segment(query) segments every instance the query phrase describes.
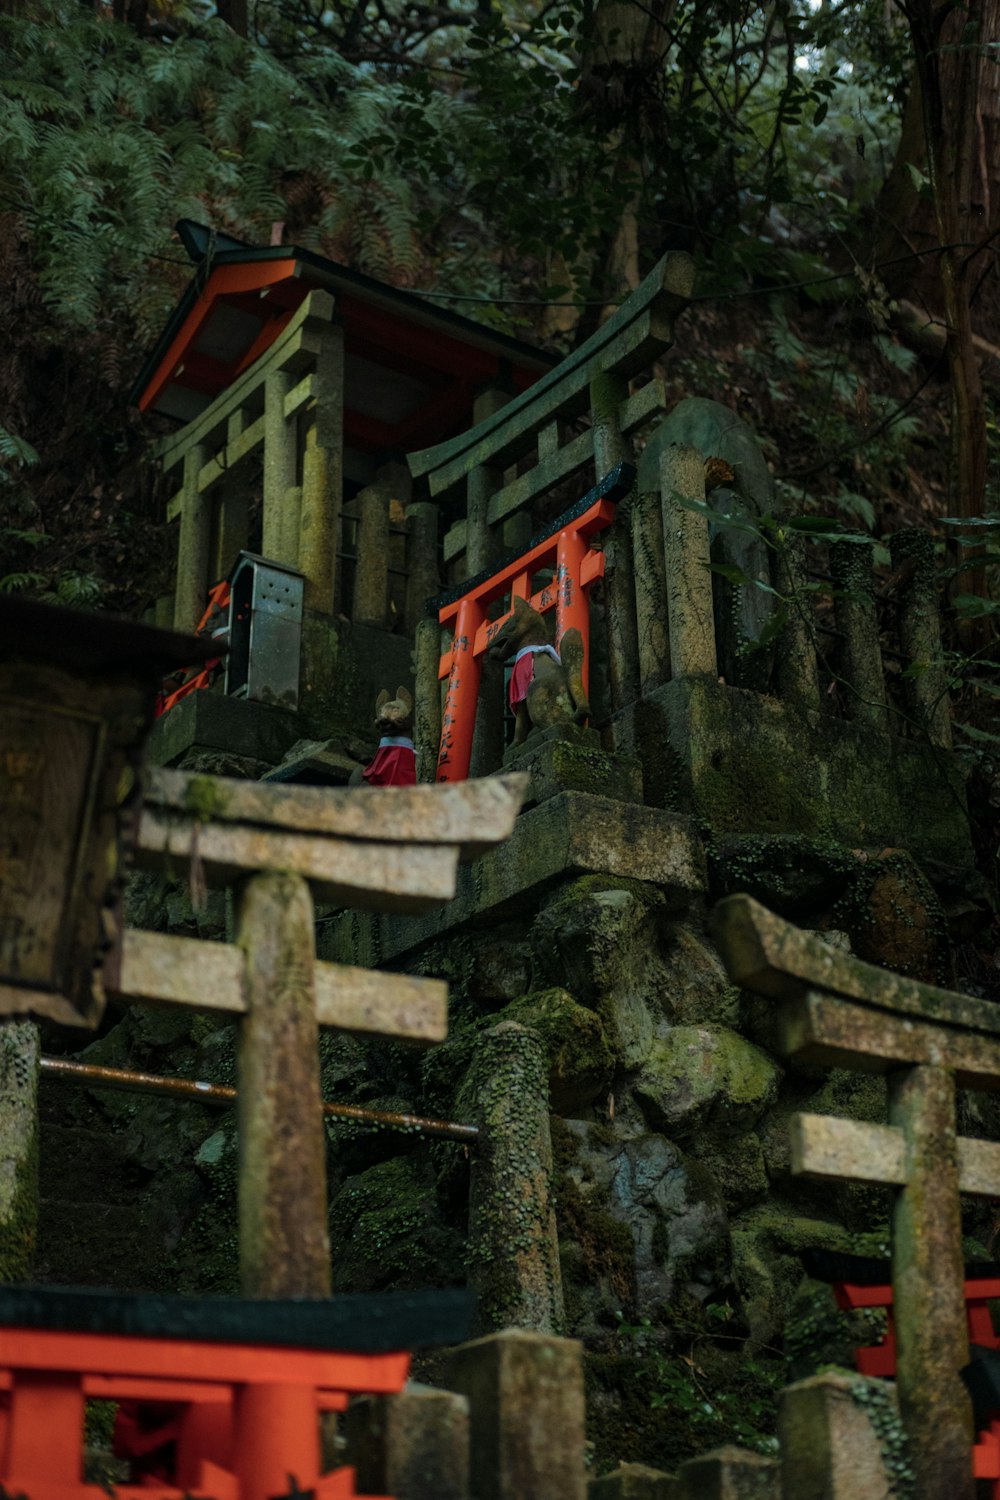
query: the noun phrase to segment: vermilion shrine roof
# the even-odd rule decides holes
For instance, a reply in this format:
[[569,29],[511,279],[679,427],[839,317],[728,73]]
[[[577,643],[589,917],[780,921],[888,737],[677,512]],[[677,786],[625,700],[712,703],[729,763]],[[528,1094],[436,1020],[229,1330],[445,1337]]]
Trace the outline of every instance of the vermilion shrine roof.
[[198,269],[134,384],[130,399],[142,410],[190,422],[269,348],[310,291],[320,287],[334,293],[345,332],[345,442],[358,449],[405,452],[446,437],[470,424],[473,395],[486,384],[500,385],[518,394],[559,361],[557,357],[311,252],[295,246],[252,246],[189,221],[180,221],[177,231]]

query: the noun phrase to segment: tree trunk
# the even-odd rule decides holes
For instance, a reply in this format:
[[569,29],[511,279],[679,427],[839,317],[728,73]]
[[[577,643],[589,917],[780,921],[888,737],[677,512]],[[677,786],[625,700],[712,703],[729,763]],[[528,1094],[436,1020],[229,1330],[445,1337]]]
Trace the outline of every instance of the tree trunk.
[[[945,354],[952,393],[949,513],[963,517],[981,516],[984,509],[987,447],[985,402],[972,331],[972,302],[978,281],[989,265],[982,247],[990,230],[992,209],[1000,202],[1000,105],[997,98],[996,42],[1000,39],[1000,0],[970,0],[961,9],[947,0],[898,0],[909,24],[914,50],[913,79],[896,160],[878,203],[883,227],[876,246],[879,260],[915,252],[931,251],[886,272],[891,287],[939,315],[946,328]],[[959,592],[982,592],[983,569],[967,551],[955,559],[970,564],[957,581]],[[929,181],[929,192],[919,195],[910,168],[920,169]]]

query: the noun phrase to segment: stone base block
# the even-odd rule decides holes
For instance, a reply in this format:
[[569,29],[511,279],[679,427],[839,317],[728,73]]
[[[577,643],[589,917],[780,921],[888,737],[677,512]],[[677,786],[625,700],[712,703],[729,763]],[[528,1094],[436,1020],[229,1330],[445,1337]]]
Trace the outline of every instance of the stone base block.
[[715,830],[760,835],[795,831],[805,836],[831,838],[851,845],[903,846],[922,856],[961,865],[972,864],[962,773],[955,758],[914,741],[899,740],[857,724],[822,714],[801,714],[773,697],[721,684],[712,678],[675,679],[614,716],[609,732],[615,751],[640,758],[647,801],[653,805],[696,814]]
[[161,766],[186,765],[199,756],[232,757],[259,766],[259,772],[251,770],[244,774],[262,774],[280,761],[300,734],[295,715],[279,708],[249,700],[227,696],[219,692],[204,690],[192,693],[156,721],[149,740],[148,757],[151,764]]
[[395,1500],[469,1500],[469,1402],[461,1395],[411,1382],[399,1395],[364,1398],[349,1405],[345,1418],[346,1461],[357,1468],[357,1486],[360,1493],[391,1494]]
[[525,806],[537,805],[563,791],[580,792],[630,802],[643,802],[642,772],[638,757],[609,753],[601,748],[600,738],[596,731],[569,724],[534,731],[523,745],[509,748],[503,759],[503,772],[524,771],[530,774],[531,782]]
[[732,1446],[725,1446],[688,1461],[681,1466],[677,1475],[675,1492],[670,1500],[781,1500],[779,1466],[776,1460]]
[[676,1482],[672,1476],[638,1463],[621,1463],[613,1472],[590,1481],[588,1488],[588,1500],[676,1500]]
[[401,958],[431,940],[458,927],[488,917],[493,921],[536,907],[543,890],[561,878],[594,873],[649,883],[659,888],[681,908],[706,889],[705,855],[691,820],[665,811],[582,793],[563,792],[519,817],[508,841],[460,872],[456,898],[445,907],[421,917],[386,917],[346,912],[322,928],[318,950],[323,958],[372,967]]
[[888,1390],[886,1381],[864,1382],[861,1377],[824,1374],[804,1380],[782,1390],[779,1400],[778,1427],[781,1451],[782,1500],[889,1500],[895,1492],[884,1465],[880,1441],[861,1403],[854,1401],[851,1388],[869,1384]]
[[582,1347],[577,1341],[510,1329],[456,1348],[449,1358],[446,1376],[448,1386],[468,1398],[470,1413],[472,1486],[475,1500],[585,1500],[584,1439],[584,1403]]

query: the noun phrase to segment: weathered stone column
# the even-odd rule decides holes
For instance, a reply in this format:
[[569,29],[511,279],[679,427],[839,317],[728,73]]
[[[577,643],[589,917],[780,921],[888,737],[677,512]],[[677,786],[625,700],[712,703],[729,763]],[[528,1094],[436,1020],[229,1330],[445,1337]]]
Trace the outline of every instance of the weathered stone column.
[[811,601],[805,589],[806,578],[802,540],[793,534],[786,534],[780,550],[772,555],[772,583],[779,593],[788,600],[788,619],[777,640],[777,684],[781,698],[802,712],[819,711],[820,693],[814,637],[811,622]]
[[[503,664],[483,658],[469,777],[480,777],[499,770],[503,753]],[[467,576],[471,577],[492,566],[499,554],[500,540],[488,523],[489,502],[502,482],[502,474],[492,466],[480,465],[471,470],[467,479],[467,521],[466,562]],[[510,393],[491,387],[480,393],[474,402],[473,419],[477,424],[502,409],[510,399]]]
[[884,1381],[869,1385],[863,1377],[832,1374],[816,1375],[785,1388],[779,1395],[778,1419],[782,1500],[890,1500],[893,1492],[883,1459],[880,1441],[862,1402],[855,1401],[851,1390],[869,1388],[873,1399],[895,1403],[895,1390]]
[[249,521],[249,496],[246,486],[237,476],[224,480],[221,489],[216,530],[216,542],[212,571],[215,581],[229,574],[240,552],[248,547]]
[[262,543],[262,556],[279,561],[285,561],[281,554],[285,533],[283,514],[286,492],[297,483],[296,421],[285,418],[285,400],[293,388],[295,378],[287,372],[278,370],[268,375],[265,382]]
[[503,1022],[481,1036],[463,1093],[481,1134],[471,1168],[469,1236],[470,1283],[478,1293],[477,1324],[481,1330],[515,1327],[547,1333],[559,1332],[564,1321],[561,1277],[552,1190],[553,1172],[545,1046],[536,1033],[513,1022]]
[[318,1039],[314,986],[315,938],[313,905],[307,883],[299,876],[264,872],[249,879],[239,894],[236,940],[246,955],[248,1011],[240,1023],[237,1061],[239,1154],[239,1248],[242,1292],[251,1297],[328,1296],[331,1288],[323,1117],[321,1110]]
[[0,1024],[0,1282],[29,1281],[35,1247],[38,1215],[38,1086],[40,1047],[38,1026],[32,1021],[5,1021]]
[[276,559],[289,567],[298,568],[298,562],[303,486],[294,485],[286,489],[281,511],[281,532],[280,553]]
[[510,1329],[459,1347],[450,1356],[446,1371],[447,1385],[468,1398],[470,1413],[472,1490],[475,1500],[584,1500],[586,1489],[584,1462],[585,1417],[581,1345],[577,1341]]
[[[609,668],[612,708],[615,712],[638,698],[640,686],[635,568],[632,552],[631,525],[626,506],[620,506],[616,519],[606,536],[605,547],[606,569],[604,582],[608,631]],[[590,381],[591,422],[594,435],[594,465],[596,477],[599,481],[621,462],[632,460],[632,446],[621,432],[618,421],[619,406],[628,394],[627,381],[611,373],[598,373]]]
[[911,1446],[916,1477],[915,1500],[973,1500],[975,1489],[971,1467],[972,1421],[970,1401],[958,1372],[970,1359],[964,1295],[964,1267],[959,1189],[954,1077],[947,1068],[927,1065],[897,1070],[889,1074],[889,1124],[900,1128],[906,1142],[906,1185],[895,1190],[892,1225],[893,1307],[897,1346],[897,1386],[901,1415]]
[[845,706],[849,717],[884,733],[888,727],[886,702],[881,659],[870,546],[859,543],[840,542],[830,546],[831,569],[840,596],[836,600],[836,621],[843,638],[843,673],[847,686]]
[[384,627],[386,622],[388,591],[389,493],[385,484],[375,483],[362,490],[358,497],[359,517],[352,617],[355,623]]
[[410,1382],[400,1394],[354,1400],[348,1408],[345,1419],[346,1461],[357,1468],[357,1484],[361,1493],[393,1495],[394,1500],[469,1500],[469,1404],[462,1395]]
[[438,563],[438,506],[425,500],[407,505],[406,511],[408,571],[406,613],[406,622],[408,630],[415,630],[425,616],[426,601],[436,595],[440,589]]
[[633,563],[635,579],[636,613],[640,695],[644,697],[668,680],[670,675],[667,593],[662,511],[658,494],[641,494],[635,492],[629,502]]
[[717,668],[708,524],[705,515],[685,508],[680,500],[705,500],[705,460],[695,447],[668,446],[661,456],[660,472],[667,588],[671,674],[675,678],[701,674],[716,676]]
[[205,444],[194,444],[185,454],[174,612],[174,628],[188,632],[195,629],[205,610],[207,598],[211,534],[211,502],[207,493],[200,492],[198,486],[200,471],[210,458]]
[[[227,471],[217,487],[217,502],[212,569],[213,582],[228,575],[240,551],[247,548],[249,531],[249,497],[245,479],[237,465],[235,469]],[[244,433],[247,423],[247,414],[244,408],[238,407],[227,418],[227,450]]]
[[[469,471],[467,479],[467,502],[466,565],[467,575],[471,577],[492,563],[497,553],[497,543],[488,523],[488,508],[490,499],[500,485],[502,475],[491,466],[479,465]],[[475,398],[473,405],[473,424],[477,425],[502,409],[510,401],[510,393],[499,388],[490,387],[481,391]]]
[[415,634],[414,663],[414,743],[416,758],[417,779],[421,782],[430,782],[435,780],[441,733],[441,685],[438,674],[442,651],[440,627],[436,619],[425,617],[417,623]]
[[926,732],[932,744],[949,751],[952,747],[951,717],[946,674],[943,661],[938,597],[934,575],[934,543],[930,534],[918,528],[906,528],[894,533],[889,542],[894,571],[912,559],[913,573],[901,589],[899,601],[899,633],[902,650],[909,656],[911,666],[918,669],[915,675],[904,678],[910,708]]
[[304,575],[304,608],[330,616],[333,610],[343,490],[343,433],[344,335],[342,326],[331,325],[324,334],[316,361],[314,377],[315,405],[308,414],[304,446],[298,566]]

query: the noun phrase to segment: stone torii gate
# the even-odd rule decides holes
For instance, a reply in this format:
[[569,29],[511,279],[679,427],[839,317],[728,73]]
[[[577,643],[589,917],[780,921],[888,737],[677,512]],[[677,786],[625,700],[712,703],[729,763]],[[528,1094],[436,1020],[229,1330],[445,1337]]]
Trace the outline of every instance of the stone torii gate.
[[823,1179],[864,1181],[893,1188],[892,1277],[900,1410],[914,1456],[917,1500],[973,1500],[971,1408],[959,1372],[969,1360],[959,1194],[1000,1197],[1000,1144],[956,1135],[955,1086],[1000,1090],[1000,1006],[971,996],[950,992],[884,971],[827,946],[818,936],[795,928],[744,895],[721,902],[713,915],[714,932],[733,981],[778,1002],[778,1049],[786,1056],[858,1070],[887,1073],[890,1119],[886,1126],[802,1113],[792,1118],[793,1172]]
[[193,884],[239,884],[234,945],[126,929],[105,966],[106,993],[129,1002],[182,1005],[226,1013],[240,1020],[237,1062],[240,1275],[245,1296],[328,1296],[330,1287],[325,1151],[319,1076],[318,1029],[320,1025],[428,1046],[447,1035],[446,983],[316,961],[313,899],[380,910],[423,912],[454,896],[458,865],[509,836],[527,778],[512,775],[452,788],[424,787],[353,791],[276,786],[157,769],[149,774],[135,841],[134,862],[140,869],[188,874]]

